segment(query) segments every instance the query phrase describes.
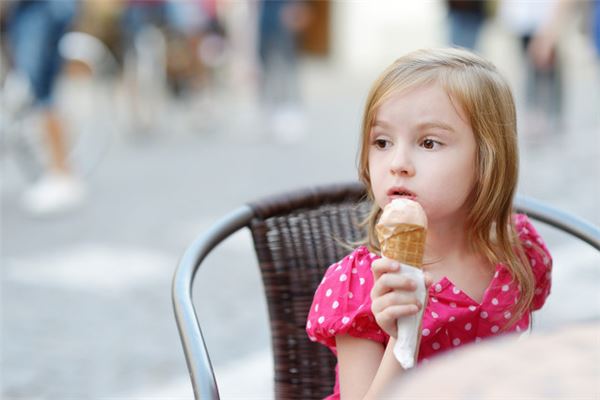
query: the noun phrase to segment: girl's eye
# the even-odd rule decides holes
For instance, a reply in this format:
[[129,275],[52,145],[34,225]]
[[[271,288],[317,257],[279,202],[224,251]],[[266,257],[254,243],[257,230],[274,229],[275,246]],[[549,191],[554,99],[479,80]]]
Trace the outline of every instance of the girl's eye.
[[430,150],[434,149],[441,144],[437,141],[432,139],[424,139],[421,144],[423,148]]
[[381,149],[386,149],[388,146],[389,148],[389,141],[385,139],[375,139],[373,142],[373,144],[376,148]]

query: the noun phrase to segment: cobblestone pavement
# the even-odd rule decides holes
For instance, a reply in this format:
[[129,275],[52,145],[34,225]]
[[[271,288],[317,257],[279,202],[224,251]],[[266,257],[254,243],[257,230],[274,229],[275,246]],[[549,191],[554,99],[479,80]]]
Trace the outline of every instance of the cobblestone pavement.
[[[21,212],[18,202],[23,183],[9,159],[3,160],[2,176],[2,399],[71,399],[162,398],[178,396],[176,389],[169,391],[173,382],[185,382],[187,373],[171,309],[170,282],[175,265],[187,245],[200,232],[224,214],[243,203],[265,195],[317,184],[355,179],[355,152],[362,105],[368,81],[348,79],[325,66],[309,67],[306,100],[309,132],[295,144],[283,143],[263,133],[259,124],[235,119],[243,113],[233,104],[220,113],[224,118],[194,132],[178,126],[177,107],[171,114],[170,128],[146,138],[118,137],[100,166],[89,179],[90,200],[78,211],[57,218],[33,219]],[[248,234],[242,231],[209,256],[196,288],[199,317],[217,369],[235,368],[237,361],[268,351],[266,308]],[[600,134],[597,115],[580,117],[579,113],[587,112],[585,84],[573,88],[575,106],[570,109],[570,119],[587,123],[575,124],[559,135],[523,139],[520,191],[577,214],[600,225]],[[598,257],[587,246],[574,244],[541,227],[556,256],[554,296],[564,301],[550,301],[537,323],[543,330],[570,321],[600,318]]]

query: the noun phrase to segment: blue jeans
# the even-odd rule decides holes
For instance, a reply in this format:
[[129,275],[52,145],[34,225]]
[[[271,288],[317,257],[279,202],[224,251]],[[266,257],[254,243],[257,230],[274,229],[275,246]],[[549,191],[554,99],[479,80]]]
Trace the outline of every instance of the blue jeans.
[[44,106],[51,102],[54,84],[59,74],[62,61],[59,53],[58,44],[60,39],[66,31],[75,15],[77,4],[75,0],[48,0],[44,1],[25,1],[17,3],[9,16],[7,31],[13,65],[16,70],[22,73],[29,79],[36,104]]

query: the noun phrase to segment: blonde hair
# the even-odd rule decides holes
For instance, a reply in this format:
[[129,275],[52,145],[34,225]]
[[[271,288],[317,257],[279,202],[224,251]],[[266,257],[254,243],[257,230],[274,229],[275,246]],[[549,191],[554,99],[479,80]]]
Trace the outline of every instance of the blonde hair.
[[468,238],[473,250],[478,251],[492,264],[503,262],[521,289],[520,297],[515,305],[513,316],[508,326],[512,325],[531,305],[534,293],[534,276],[519,240],[512,220],[513,202],[518,176],[518,157],[515,104],[509,86],[493,64],[468,51],[454,48],[443,49],[429,49],[414,51],[398,59],[385,70],[374,83],[367,98],[363,119],[362,134],[358,164],[359,179],[365,184],[369,198],[373,203],[373,208],[364,223],[367,227],[368,235],[365,242],[372,251],[380,251],[375,231],[375,225],[381,211],[375,202],[370,180],[368,161],[370,143],[369,135],[378,109],[392,94],[433,83],[441,84],[452,100],[459,103],[468,117],[477,144],[475,185],[468,200],[470,211],[467,217]]

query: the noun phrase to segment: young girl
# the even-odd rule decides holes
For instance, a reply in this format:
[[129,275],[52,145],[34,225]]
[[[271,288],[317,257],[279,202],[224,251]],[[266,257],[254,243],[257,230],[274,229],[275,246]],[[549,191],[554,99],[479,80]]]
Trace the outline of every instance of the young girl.
[[[331,399],[376,398],[387,382],[403,372],[391,352],[396,338],[396,320],[425,307],[418,360],[424,361],[453,348],[507,332],[528,330],[531,312],[542,307],[550,289],[551,258],[542,240],[525,215],[513,214],[513,202],[518,172],[515,106],[508,84],[491,63],[464,49],[418,50],[399,59],[386,69],[373,86],[367,100],[363,122],[359,167],[360,177],[374,206],[367,220],[368,234],[364,244],[329,268],[315,294],[307,322],[307,332],[311,340],[326,344],[338,357],[336,384]],[[414,295],[415,283],[402,276],[400,264],[379,257],[379,245],[374,228],[384,206],[396,197],[407,197],[420,203],[429,218],[424,260],[428,297],[428,304],[419,304]]]

